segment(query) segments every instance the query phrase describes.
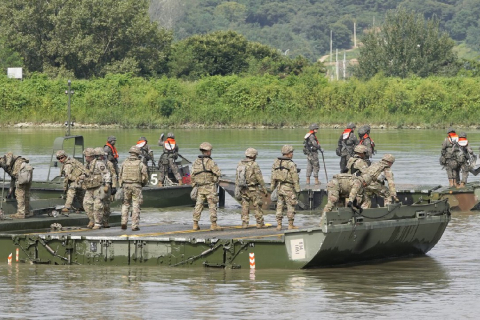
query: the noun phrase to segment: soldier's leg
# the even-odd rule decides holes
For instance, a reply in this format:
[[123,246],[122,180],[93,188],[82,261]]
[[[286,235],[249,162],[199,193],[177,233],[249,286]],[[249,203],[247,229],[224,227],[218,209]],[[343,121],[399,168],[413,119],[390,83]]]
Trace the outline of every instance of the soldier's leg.
[[467,164],[464,164],[463,166],[462,164],[461,171],[462,174],[461,181],[463,187],[467,182],[469,174],[470,168],[471,167]]
[[343,173],[347,172],[347,166],[346,168],[347,163],[346,156],[341,156],[340,161],[340,172]]
[[65,207],[67,209],[71,209],[72,207],[73,202],[76,194],[76,190],[74,186],[70,186],[69,184],[68,190],[67,188]]
[[181,182],[182,180],[182,178],[179,172],[177,164],[176,164],[174,159],[170,158],[169,157],[169,162],[170,168],[175,177],[178,182]]
[[218,196],[215,191],[207,195],[206,197],[209,209],[210,215],[210,221],[213,223],[217,221],[217,204],[219,199]]
[[94,204],[93,211],[94,209],[95,226],[98,227],[103,227],[104,204],[104,201],[105,193],[102,185],[94,190]]
[[110,205],[112,199],[111,196],[111,187],[110,187],[103,201],[104,208],[103,213],[103,217],[102,222],[104,226],[105,227],[109,227],[108,224],[109,218],[111,214],[111,210]]
[[283,212],[285,204],[285,201],[283,193],[280,192],[280,190],[278,190],[278,197],[276,207],[276,220],[281,222],[283,218]]
[[324,208],[323,212],[328,212],[332,211],[335,205],[339,200],[339,195],[340,197],[339,191],[339,187],[337,179],[333,179],[327,183],[327,203]]
[[194,222],[198,222],[199,221],[201,217],[201,213],[203,209],[203,205],[205,200],[206,200],[206,196],[203,194],[202,193],[200,189],[203,187],[199,187],[199,189],[197,195],[196,203],[194,208],[193,219]]
[[18,185],[17,183],[15,191],[15,195],[17,203],[17,213],[16,213],[18,217],[25,217],[26,213],[26,190],[25,185]]
[[262,207],[263,203],[262,196],[258,187],[253,196],[253,207],[255,211],[255,215],[257,226],[257,227],[265,225],[264,224],[263,211]]
[[243,188],[241,191],[241,197],[242,195],[241,204],[242,208],[241,213],[242,226],[244,226],[244,227],[249,224],[249,220],[250,202],[250,196],[247,188]]
[[143,199],[142,188],[140,187],[135,187],[132,191],[132,230],[135,230],[134,231],[139,229],[139,225],[141,209],[141,204],[143,203]]
[[31,194],[30,192],[31,186],[31,182],[26,184],[25,185],[25,212],[26,216],[30,215],[31,214],[30,209],[30,198]]
[[86,190],[83,202],[83,206],[86,213],[89,219],[89,226],[93,227],[94,222],[93,209],[94,205],[93,192],[92,190]]
[[297,228],[293,225],[295,214],[295,207],[298,203],[297,197],[295,192],[293,190],[289,192],[285,199],[287,207],[287,216],[289,223],[289,229],[295,229]]
[[[158,185],[161,186],[163,185],[165,176],[165,173],[168,172],[168,165],[167,165],[160,163],[159,164],[159,168],[158,181]],[[159,163],[161,160],[160,158]]]
[[312,164],[313,177],[318,179],[319,174],[320,166],[319,160],[318,153],[315,153],[311,155],[313,156],[312,159],[313,159]]
[[369,192],[365,192],[362,203],[361,208],[365,209],[367,208],[371,208],[372,201],[371,198],[373,195],[373,193]]
[[307,160],[306,177],[308,181],[311,176],[312,174],[313,167],[311,159],[311,156],[309,155],[307,156]]
[[[126,229],[126,226],[128,222],[128,217],[130,209],[132,198],[132,190],[130,186],[123,185],[124,193],[124,198],[122,206],[122,214],[121,221],[122,229]],[[125,228],[123,228],[124,225],[125,227]]]

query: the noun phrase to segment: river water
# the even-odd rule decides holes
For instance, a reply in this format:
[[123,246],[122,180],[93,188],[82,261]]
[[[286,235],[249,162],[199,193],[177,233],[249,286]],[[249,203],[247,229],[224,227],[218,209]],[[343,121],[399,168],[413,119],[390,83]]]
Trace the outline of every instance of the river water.
[[[76,266],[15,265],[0,264],[0,318],[34,318],[63,319],[69,318],[163,319],[309,319],[328,318],[355,319],[368,317],[377,318],[411,318],[440,319],[477,318],[480,311],[480,242],[478,238],[480,215],[475,212],[453,213],[451,222],[439,243],[425,256],[369,263],[360,265],[313,270],[257,270],[254,274],[247,270],[176,269],[148,267],[98,267]],[[273,159],[280,155],[280,147],[288,142],[296,148],[294,159],[302,170],[301,182],[305,181],[306,160],[302,152],[302,139],[307,130],[299,129],[262,130],[174,130],[182,156],[193,160],[198,153],[198,145],[205,140],[214,144],[213,157],[225,175],[232,175],[247,146],[259,149],[258,162],[268,182]],[[397,183],[430,184],[447,184],[446,174],[438,164],[439,150],[446,132],[438,130],[373,130],[372,137],[376,141],[378,153],[373,159],[378,161],[383,153],[393,153],[397,159],[392,168]],[[28,157],[35,168],[34,176],[36,180],[46,180],[53,139],[64,131],[47,129],[1,129],[0,155],[9,151]],[[160,150],[156,143],[161,130],[73,130],[77,134],[84,134],[86,146],[102,146],[109,135],[116,135],[121,160],[125,159],[128,149],[142,136],[146,136],[158,157]],[[144,209],[141,223],[170,222],[190,223],[192,208]],[[341,130],[320,130],[318,137],[325,151],[326,170],[329,177],[338,172],[339,159],[334,152]],[[219,210],[219,224],[240,224],[239,207],[232,198],[227,198],[226,208]],[[318,214],[298,213],[296,219],[299,225],[307,226],[318,223]],[[478,151],[480,131],[467,132],[474,151]],[[266,222],[274,222],[274,212],[267,212]],[[319,177],[325,186],[325,173],[323,167]],[[202,222],[207,223],[208,217],[203,213]]]

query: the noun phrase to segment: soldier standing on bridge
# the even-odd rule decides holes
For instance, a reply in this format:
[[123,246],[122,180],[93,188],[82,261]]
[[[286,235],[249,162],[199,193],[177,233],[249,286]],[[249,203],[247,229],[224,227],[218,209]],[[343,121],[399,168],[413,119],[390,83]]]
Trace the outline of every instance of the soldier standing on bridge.
[[111,162],[113,165],[118,177],[119,170],[118,165],[118,161],[119,155],[117,150],[115,146],[116,142],[116,137],[114,136],[109,136],[106,143],[104,147],[104,150],[107,155],[107,160]]
[[306,183],[308,186],[310,183],[310,176],[313,174],[315,181],[315,185],[319,185],[320,183],[318,175],[319,173],[320,165],[318,155],[318,150],[323,154],[324,150],[321,147],[317,138],[316,135],[320,126],[316,123],[309,126],[310,131],[305,135],[304,140],[304,145],[303,152],[307,157]]
[[348,123],[347,127],[339,137],[337,151],[337,155],[341,157],[340,162],[340,173],[344,173],[348,171],[347,164],[348,160],[354,155],[354,148],[359,142],[354,132],[356,125],[353,123]]
[[79,183],[80,176],[86,172],[83,164],[74,158],[68,156],[64,150],[60,150],[56,152],[56,157],[59,162],[62,163],[61,174],[64,178],[64,192],[66,192],[66,200],[65,205],[62,211],[64,214],[68,214],[72,208],[72,206],[75,196],[82,207],[85,192],[82,187]]
[[167,177],[169,168],[174,175],[177,181],[178,185],[183,185],[182,178],[178,170],[178,166],[175,162],[178,157],[179,148],[175,140],[175,136],[171,131],[167,135],[167,139],[163,142],[163,133],[158,141],[158,146],[163,146],[164,150],[158,162],[158,167],[160,172],[158,186],[162,187],[166,175]]
[[370,131],[371,129],[369,125],[365,125],[361,127],[360,127],[358,131],[358,134],[360,139],[359,144],[360,144],[364,145],[367,149],[367,161],[370,166],[370,160],[375,153],[375,144],[373,140],[370,136]]

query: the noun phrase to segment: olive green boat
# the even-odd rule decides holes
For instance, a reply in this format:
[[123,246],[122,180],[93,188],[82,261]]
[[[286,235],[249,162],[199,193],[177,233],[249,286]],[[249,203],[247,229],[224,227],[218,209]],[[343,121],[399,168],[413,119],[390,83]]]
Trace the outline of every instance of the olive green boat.
[[347,208],[341,208],[337,211],[327,213],[321,225],[303,226],[297,230],[284,230],[278,231],[274,228],[257,229],[253,227],[243,229],[239,226],[227,226],[217,231],[208,231],[208,226],[201,225],[201,231],[192,231],[190,225],[180,224],[160,224],[144,226],[137,232],[115,228],[96,230],[85,229],[27,232],[21,230],[33,229],[24,224],[20,231],[11,230],[0,232],[0,256],[6,259],[11,254],[16,257],[13,263],[53,264],[68,265],[72,264],[89,265],[142,265],[180,267],[248,268],[289,268],[296,269],[313,268],[354,263],[375,259],[381,259],[425,254],[435,246],[442,236],[450,220],[450,212],[447,200],[406,206],[398,204],[390,205],[384,208],[366,209],[361,215]]

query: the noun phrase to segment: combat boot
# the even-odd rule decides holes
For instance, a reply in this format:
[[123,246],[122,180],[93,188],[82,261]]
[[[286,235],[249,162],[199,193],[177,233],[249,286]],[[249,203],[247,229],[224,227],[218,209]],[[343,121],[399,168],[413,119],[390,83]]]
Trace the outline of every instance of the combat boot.
[[94,226],[94,222],[90,221],[87,226],[87,228],[92,229]]
[[449,187],[453,187],[454,185],[454,180],[453,179],[449,179]]
[[282,228],[282,220],[277,220],[277,225],[276,230],[280,231]]
[[193,230],[197,231],[201,229],[200,228],[198,224],[198,221],[194,221],[193,224]]
[[127,224],[122,224],[121,227],[122,230],[126,230],[127,228]]
[[465,183],[461,182],[460,185],[457,186],[457,188],[464,188],[465,187]]
[[244,229],[248,228],[249,223],[244,221],[242,223],[242,228]]
[[310,177],[307,177],[306,180],[306,184],[309,185],[310,185]]
[[293,220],[289,220],[289,223],[288,230],[297,229],[299,228],[295,226],[294,225],[293,223],[295,222]]
[[320,183],[318,177],[315,177],[315,185],[320,185]]
[[17,213],[13,214],[12,214],[9,216],[13,219],[25,219],[25,216],[24,215],[20,215]]
[[141,229],[137,226],[135,227],[134,228],[133,226],[132,231],[138,231]]
[[266,228],[268,227],[263,223],[257,223],[256,226],[257,229],[261,229]]
[[92,228],[92,230],[97,230],[102,228],[102,225],[100,224],[95,224]]
[[103,228],[110,228],[108,221],[104,221],[103,224]]
[[213,231],[217,230],[221,230],[223,229],[219,226],[218,226],[216,222],[212,222],[211,225],[210,230]]
[[158,182],[157,186],[159,187],[163,187],[163,183],[162,182]]
[[70,209],[65,207],[61,210],[62,215],[63,214],[68,214],[70,211]]

